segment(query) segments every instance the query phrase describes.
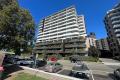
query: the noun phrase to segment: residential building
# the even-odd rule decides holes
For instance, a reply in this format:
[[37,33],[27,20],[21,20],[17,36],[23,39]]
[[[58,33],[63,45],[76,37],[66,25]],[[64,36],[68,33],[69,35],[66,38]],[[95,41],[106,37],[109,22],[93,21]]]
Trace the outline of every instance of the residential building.
[[39,25],[39,29],[40,29],[38,34],[37,41],[38,42],[50,41],[55,40],[70,38],[75,37],[84,36],[85,38],[86,34],[86,31],[84,17],[83,15],[79,15],[78,17],[76,10],[74,6],[72,6],[67,8],[66,8],[47,17],[41,20],[40,24]]
[[49,16],[41,20],[40,24],[39,25],[39,30],[40,28],[38,35],[36,43],[36,47],[35,48],[37,53],[67,53],[65,54],[72,53],[70,54],[75,53],[81,53],[79,54],[84,55],[86,54],[85,47],[86,49],[85,39],[86,39],[85,37],[87,36],[86,31],[84,16],[82,15],[77,15],[77,14],[76,10],[74,6],[70,6],[72,7],[69,7],[57,12],[56,13]]
[[87,36],[86,40],[86,44],[87,48],[86,46],[87,50],[92,46],[96,47],[96,36],[94,32],[92,32]]
[[109,51],[108,38],[101,38],[103,39],[96,40],[96,45],[97,49],[102,50],[108,50]]
[[100,53],[99,57],[112,57],[112,52],[111,54],[108,42],[108,38],[101,38],[103,39],[96,40],[96,46],[98,50],[99,50],[101,54]]
[[110,45],[110,50],[113,54],[113,56],[120,56],[120,3],[117,5],[112,9],[108,11],[105,17],[104,22],[105,24],[108,37],[109,47]]
[[83,37],[76,37],[72,38],[68,38],[59,40],[50,41],[42,42],[37,43],[35,48],[36,50],[35,49],[36,53],[43,53],[50,54],[55,53],[59,54],[59,53],[64,56],[65,55],[71,55],[75,53],[76,54],[78,54],[82,56],[87,55],[86,53],[86,49],[85,38]]

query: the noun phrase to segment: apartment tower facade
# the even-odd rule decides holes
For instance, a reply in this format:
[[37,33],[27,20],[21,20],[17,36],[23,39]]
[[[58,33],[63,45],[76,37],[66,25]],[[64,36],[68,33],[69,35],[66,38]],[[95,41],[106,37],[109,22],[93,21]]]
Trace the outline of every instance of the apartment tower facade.
[[120,3],[117,5],[112,9],[108,11],[105,17],[104,22],[105,24],[108,37],[108,41],[110,48],[110,49],[113,54],[113,56],[120,56]]
[[40,29],[38,34],[37,41],[38,42],[51,41],[56,40],[69,38],[82,36],[86,36],[86,30],[85,26],[84,17],[83,15],[77,15],[77,14],[76,10],[74,6],[73,6],[66,8],[58,12],[43,19],[41,21],[39,25],[39,29]]
[[36,43],[36,47],[35,48],[38,54],[39,53],[68,53],[66,54],[71,53],[81,53],[85,54],[86,53],[85,50],[86,45],[85,44],[85,38],[87,34],[86,35],[86,30],[84,16],[82,15],[77,15],[77,14],[76,10],[74,6],[70,6],[72,7],[69,7],[57,12],[56,13],[51,15],[47,17],[46,17],[40,21],[39,28],[40,29],[38,35]]

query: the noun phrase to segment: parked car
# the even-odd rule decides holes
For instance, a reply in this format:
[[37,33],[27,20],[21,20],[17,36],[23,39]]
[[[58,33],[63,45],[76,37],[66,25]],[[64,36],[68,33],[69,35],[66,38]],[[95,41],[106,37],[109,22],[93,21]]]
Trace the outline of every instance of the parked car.
[[78,62],[79,60],[80,62],[80,56],[78,55],[73,55],[69,57],[69,60],[74,63]]
[[30,59],[18,59],[16,62],[16,64],[25,66],[26,65],[30,65],[34,63],[34,61]]
[[85,79],[89,79],[90,75],[90,72],[88,68],[85,64],[82,63],[80,64],[81,63],[77,64],[74,66],[73,67],[71,71],[70,76],[72,76],[78,78]]
[[57,62],[49,62],[45,67],[45,71],[50,72],[56,72],[62,69],[63,65]]
[[46,65],[47,63],[47,61],[43,60],[36,60],[36,67],[42,67]]
[[120,80],[120,68],[116,69],[114,72],[114,76],[118,79],[116,80]]

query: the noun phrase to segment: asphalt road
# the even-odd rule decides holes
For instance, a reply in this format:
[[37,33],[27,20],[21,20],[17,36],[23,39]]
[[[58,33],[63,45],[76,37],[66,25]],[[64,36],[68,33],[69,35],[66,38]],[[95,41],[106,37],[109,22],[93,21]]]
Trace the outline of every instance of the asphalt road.
[[113,77],[113,75],[106,76],[104,75],[97,74],[93,74],[95,80],[114,80]]
[[[70,74],[71,70],[70,70],[65,69],[61,71],[57,74],[60,74],[70,76]],[[83,79],[86,80],[93,80],[91,75],[89,79]],[[82,78],[81,77],[81,79],[82,79]]]

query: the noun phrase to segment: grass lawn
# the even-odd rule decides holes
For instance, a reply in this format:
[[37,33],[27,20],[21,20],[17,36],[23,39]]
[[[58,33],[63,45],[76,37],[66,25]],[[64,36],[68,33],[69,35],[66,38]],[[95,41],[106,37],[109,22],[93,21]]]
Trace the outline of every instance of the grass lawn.
[[32,75],[25,73],[21,72],[23,73],[19,73],[13,80],[48,80],[40,77],[38,77],[34,75]]

